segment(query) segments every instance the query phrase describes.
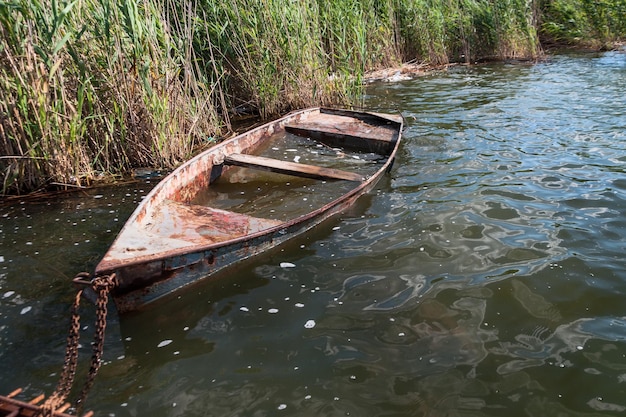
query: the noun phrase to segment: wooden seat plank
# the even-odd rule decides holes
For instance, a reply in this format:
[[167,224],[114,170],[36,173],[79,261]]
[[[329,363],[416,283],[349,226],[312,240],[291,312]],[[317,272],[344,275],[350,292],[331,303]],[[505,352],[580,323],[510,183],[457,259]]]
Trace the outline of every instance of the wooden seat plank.
[[386,156],[394,147],[395,143],[399,136],[395,127],[399,121],[386,118],[387,122],[381,124],[381,118],[373,114],[362,115],[358,118],[350,117],[340,112],[326,113],[322,112],[303,121],[286,125],[285,130],[296,135],[313,139],[330,146],[378,153]]
[[290,175],[308,178],[319,179],[325,179],[344,180],[360,182],[364,180],[363,176],[355,173],[341,170],[291,162],[251,155],[243,154],[231,154],[224,159],[225,164],[270,171]]

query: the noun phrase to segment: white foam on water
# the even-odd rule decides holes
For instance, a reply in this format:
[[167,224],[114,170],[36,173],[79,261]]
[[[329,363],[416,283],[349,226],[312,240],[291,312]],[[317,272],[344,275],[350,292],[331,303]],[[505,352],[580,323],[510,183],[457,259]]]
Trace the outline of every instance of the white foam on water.
[[159,348],[165,347],[173,342],[173,340],[168,339],[160,342],[157,346]]

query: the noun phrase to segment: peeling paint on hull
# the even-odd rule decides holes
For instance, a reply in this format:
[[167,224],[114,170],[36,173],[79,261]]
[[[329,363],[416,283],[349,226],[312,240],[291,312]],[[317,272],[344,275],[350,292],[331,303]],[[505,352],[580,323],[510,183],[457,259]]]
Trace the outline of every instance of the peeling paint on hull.
[[[334,215],[348,208],[360,196],[370,191],[384,173],[390,169],[400,142],[403,124],[401,116],[314,108],[296,112],[221,143],[190,160],[161,181],[137,208],[96,268],[96,275],[115,273],[119,284],[112,292],[119,314],[134,310],[207,277],[229,266],[263,252],[307,231]],[[248,165],[254,169],[266,169],[271,171],[310,178],[311,169],[318,175],[339,175],[336,181],[349,181],[349,191],[307,213],[285,221],[258,217],[194,204],[194,198],[225,172],[233,168],[228,162],[230,155],[250,156],[230,158],[244,164],[254,158],[255,151],[278,132],[286,130],[330,146],[375,152],[384,157],[374,173],[363,178],[332,169],[300,165],[277,160],[267,164],[264,158],[258,158]]]

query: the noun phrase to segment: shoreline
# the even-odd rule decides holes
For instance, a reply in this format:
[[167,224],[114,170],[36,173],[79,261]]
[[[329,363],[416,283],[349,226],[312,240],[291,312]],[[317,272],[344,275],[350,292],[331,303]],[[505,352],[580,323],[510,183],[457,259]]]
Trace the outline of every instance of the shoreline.
[[[550,56],[561,51],[577,51],[583,53],[597,53],[612,50],[622,53],[626,53],[626,42],[616,42],[611,49],[583,48],[567,45],[553,46],[542,51],[542,55],[534,59],[486,59],[473,63],[466,63],[458,62],[436,65],[418,62],[406,62],[397,66],[368,71],[364,75],[363,85],[378,83],[394,83],[411,80],[437,72],[446,70],[453,67],[466,66],[470,67],[493,62],[524,64],[534,64],[548,60]],[[163,171],[156,168],[140,167],[122,177],[118,175],[104,176],[86,185],[66,184],[53,183],[25,194],[11,194],[1,195],[0,206],[10,204],[19,201],[44,199],[56,196],[98,188],[140,181],[148,177],[159,179],[163,177]],[[225,137],[229,137],[240,132],[231,132]],[[258,115],[253,117],[257,119]]]
[[535,58],[511,58],[507,59],[495,58],[484,58],[478,61],[469,63],[463,62],[453,62],[437,65],[420,62],[408,61],[397,66],[368,71],[364,75],[364,84],[369,84],[377,82],[396,82],[410,80],[439,71],[444,71],[451,67],[464,66],[474,66],[489,63],[499,62],[504,63],[533,64],[546,61],[553,55],[565,51],[585,53],[598,53],[612,51],[616,51],[622,53],[626,53],[626,41],[616,41],[608,45],[583,47],[579,45],[562,44],[556,43],[546,45],[542,50],[540,55]]

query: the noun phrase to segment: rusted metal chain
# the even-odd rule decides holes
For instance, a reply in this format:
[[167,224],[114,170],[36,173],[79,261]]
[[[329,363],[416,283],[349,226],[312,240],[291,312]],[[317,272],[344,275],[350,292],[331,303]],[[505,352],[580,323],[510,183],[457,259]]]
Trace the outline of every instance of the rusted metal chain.
[[96,322],[94,340],[92,347],[92,357],[90,369],[84,386],[76,403],[78,411],[82,410],[86,398],[93,384],[101,365],[101,359],[103,352],[108,310],[108,296],[110,292],[117,284],[115,274],[103,276],[95,278],[92,282],[92,287],[97,295],[97,301]]
[[72,387],[76,371],[78,356],[78,351],[80,331],[80,316],[78,311],[83,290],[79,290],[76,295],[72,308],[71,322],[68,336],[63,370],[56,388],[53,394],[47,398],[45,402],[41,405],[42,411],[44,417],[52,416],[54,411],[63,404]]
[[[72,308],[72,314],[70,328],[68,336],[63,370],[54,393],[48,397],[41,407],[41,416],[46,417],[51,417],[56,409],[61,406],[71,391],[76,373],[80,332],[80,317],[79,310],[80,302],[83,292],[81,288],[77,293]],[[84,386],[76,403],[77,410],[82,409],[87,395],[92,386],[101,364],[105,336],[108,298],[109,293],[117,284],[114,274],[96,277],[88,283],[97,296],[96,305],[97,306],[94,340],[92,347],[92,357],[90,369]],[[79,273],[75,279],[85,283],[89,278],[89,273]]]

